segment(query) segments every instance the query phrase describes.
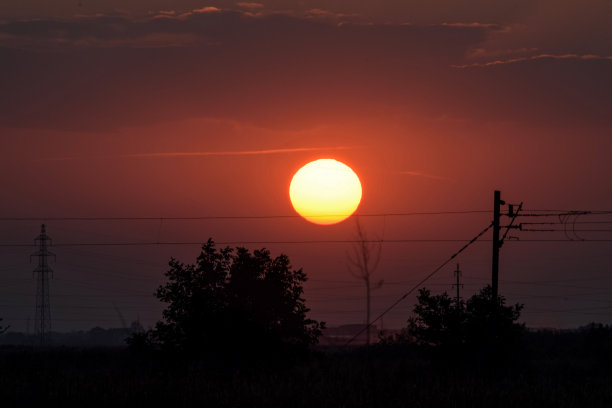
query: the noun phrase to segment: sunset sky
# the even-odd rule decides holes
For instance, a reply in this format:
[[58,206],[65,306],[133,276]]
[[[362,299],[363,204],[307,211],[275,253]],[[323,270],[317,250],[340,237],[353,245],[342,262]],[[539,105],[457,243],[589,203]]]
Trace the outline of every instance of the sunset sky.
[[[523,203],[525,211],[612,210],[612,79],[612,2],[605,0],[565,1],[539,0],[401,0],[280,0],[253,2],[176,0],[75,0],[71,1],[5,0],[0,3],[0,190],[0,317],[17,331],[33,330],[35,286],[30,258],[42,222],[46,223],[57,254],[51,286],[51,310],[54,331],[120,326],[117,310],[129,321],[139,317],[146,327],[160,318],[161,305],[153,296],[171,255],[186,263],[195,261],[199,245],[119,246],[60,246],[67,243],[204,242],[209,238],[254,249],[266,246],[275,256],[283,252],[310,277],[304,294],[313,318],[335,325],[364,322],[364,287],[347,270],[348,243],[303,242],[353,239],[354,218],[329,227],[312,224],[295,215],[288,196],[292,174],[309,161],[330,157],[349,165],[361,179],[364,197],[357,212],[370,236],[384,240],[427,240],[383,243],[381,263],[374,276],[386,283],[372,295],[374,316],[456,251],[467,241],[490,223],[492,213],[406,215],[412,213],[492,210],[493,190],[499,189],[507,203]],[[612,213],[571,219],[570,232],[510,232],[517,240],[507,241],[501,252],[500,291],[511,302],[526,303],[522,319],[530,327],[576,327],[594,320],[612,324]],[[463,274],[467,297],[490,280],[491,234],[458,257]],[[204,217],[209,216],[240,217],[211,220],[70,221],[48,219],[62,217]],[[411,296],[384,319],[385,327],[403,327],[416,298]],[[451,289],[455,261],[425,284],[436,293]],[[17,217],[34,218],[30,221],[6,220]]]

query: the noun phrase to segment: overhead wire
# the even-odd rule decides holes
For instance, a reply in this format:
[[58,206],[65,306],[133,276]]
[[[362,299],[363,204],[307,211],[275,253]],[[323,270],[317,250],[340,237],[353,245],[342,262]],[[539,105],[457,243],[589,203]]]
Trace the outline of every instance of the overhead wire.
[[537,210],[523,210],[526,212],[518,216],[521,217],[555,217],[564,216],[587,215],[605,215],[612,214],[612,210],[574,210],[570,211],[550,212],[546,212],[538,213]]
[[[560,222],[523,222],[522,225],[562,225],[562,223]],[[612,224],[612,221],[577,221],[576,224]]]
[[[559,229],[521,229],[521,231],[530,232],[565,232],[565,230]],[[572,229],[573,232],[612,232],[612,229]]]
[[[223,245],[270,245],[285,244],[290,245],[313,244],[343,244],[361,242],[368,242],[385,244],[404,243],[442,243],[469,242],[469,239],[387,239],[383,240],[368,240],[364,241],[350,240],[250,240],[218,241],[214,244]],[[53,247],[98,247],[153,246],[199,246],[204,245],[202,241],[168,241],[164,242],[80,242],[58,243],[54,244]],[[510,242],[516,243],[531,242],[612,242],[612,239],[575,239],[571,240],[565,239],[515,239]],[[34,244],[18,243],[0,243],[0,247],[34,247]]]
[[[339,240],[244,240],[222,241],[216,241],[215,244],[222,245],[243,245],[248,244],[252,245],[273,244],[338,244],[363,242],[382,243],[432,242],[467,242],[467,239],[399,239],[373,240],[353,240],[341,239]],[[68,247],[91,246],[176,246],[203,245],[203,241],[166,241],[164,242],[82,242],[54,243],[53,247]],[[33,247],[35,244],[17,243],[0,243],[0,247]]]
[[[181,217],[84,217],[0,217],[0,221],[161,221],[183,221],[206,220],[234,220],[292,218],[302,218],[302,216],[297,214],[291,214],[289,215],[223,215],[203,216]],[[410,216],[433,215],[449,215],[468,214],[491,213],[491,210],[454,210],[450,211],[434,211],[412,212],[386,213],[377,213],[355,214],[360,217],[389,217]],[[350,215],[352,214],[337,214],[339,216]],[[327,214],[325,217],[331,216]]]
[[[283,215],[273,214],[267,215],[221,215],[199,216],[158,217],[140,216],[118,216],[114,217],[110,216],[40,216],[18,217],[0,217],[0,221],[13,221],[17,222],[36,221],[153,221],[157,222],[170,221],[220,220],[244,220],[302,218],[302,216],[297,214],[285,214]],[[484,214],[492,213],[492,210],[446,210],[444,211],[425,211],[376,213],[354,214],[360,217],[392,217],[413,216],[436,215]],[[612,214],[612,210],[548,210],[524,209],[525,213],[519,215],[519,217],[545,217],[571,215],[603,215]],[[340,215],[350,215],[348,214],[337,214]]]
[[343,345],[347,346],[375,323],[392,310],[424,283],[432,277],[450,262],[454,259],[489,230],[493,225],[492,221],[487,227],[480,232],[466,244],[452,255],[450,257],[428,274],[409,290],[389,306],[373,320],[367,324]]
[[[299,218],[299,215],[270,215],[268,216],[216,216],[194,217],[50,217],[28,218],[10,217],[0,218],[0,221],[135,221],[144,221],[148,220],[160,222],[174,220],[178,221],[183,220],[263,219],[284,218]],[[492,226],[490,225],[484,231],[472,240],[456,239],[394,239],[372,240],[368,242],[392,243],[435,242],[468,242],[465,246],[429,275],[401,297],[374,320],[370,324],[370,326],[380,319],[457,255],[474,242]],[[158,239],[154,242],[86,242],[58,243],[53,247],[123,246],[190,245],[202,245],[202,242],[159,242],[159,230]],[[311,244],[354,243],[355,240],[269,240],[248,241],[229,241],[215,242],[220,245],[273,244]],[[547,210],[525,210],[526,212],[517,217],[553,217],[587,215],[603,215],[612,214],[612,211],[569,211]],[[370,214],[362,214],[363,217],[378,217],[399,216],[492,213],[487,210],[451,211],[400,213]],[[524,239],[516,242],[612,242],[612,239],[567,240],[563,239]],[[0,243],[0,247],[31,247],[33,244],[5,243]],[[612,224],[612,221],[577,221],[573,224]],[[522,223],[528,225],[566,225],[561,219],[560,222]],[[594,232],[607,232],[612,230],[592,230]],[[560,229],[552,231],[541,231],[544,232],[564,232]],[[526,232],[539,232],[539,231],[527,229]],[[86,284],[84,282],[78,282],[74,281],[70,283]],[[578,232],[585,232],[590,230],[574,230]],[[579,287],[584,290],[588,287]],[[564,287],[572,287],[568,285]]]

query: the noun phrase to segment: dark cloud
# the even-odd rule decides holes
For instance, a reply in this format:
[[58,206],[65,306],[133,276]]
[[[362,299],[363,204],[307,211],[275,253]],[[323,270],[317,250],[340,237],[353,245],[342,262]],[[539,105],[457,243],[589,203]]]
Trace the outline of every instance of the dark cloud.
[[[488,23],[504,23],[512,20],[541,2],[551,3],[553,0],[517,0],[510,2],[503,0],[466,0],[459,2],[455,0],[303,0],[296,1],[286,0],[268,0],[257,2],[237,2],[233,0],[220,0],[205,2],[198,0],[135,0],[128,2],[121,0],[90,0],[79,2],[68,0],[57,0],[53,2],[42,2],[38,0],[5,0],[0,5],[0,14],[8,16],[35,17],[61,16],[66,17],[79,13],[109,12],[116,10],[126,10],[135,14],[144,14],[152,10],[169,10],[186,11],[209,6],[225,9],[231,9],[237,6],[264,9],[270,11],[302,14],[314,9],[324,10],[345,15],[359,15],[374,22],[391,22],[395,23],[410,22],[416,24],[438,24],[444,22],[465,22],[482,21]],[[259,3],[264,7],[255,7]]]
[[473,64],[473,53],[496,32],[504,31],[504,26],[478,23],[452,23],[429,25],[339,23],[322,12],[324,19],[273,13],[254,17],[244,13],[205,7],[191,12],[168,11],[138,18],[120,15],[8,22],[0,26],[1,58],[9,63],[0,66],[0,84],[4,97],[0,103],[0,124],[7,126],[97,130],[158,121],[199,117],[227,118],[274,127],[300,127],[341,119],[401,110],[428,117],[453,116],[478,120],[559,123],[610,123],[607,72],[612,61],[580,57],[576,61],[554,58],[532,58],[524,63],[484,70],[458,69]]
[[2,66],[2,87],[4,91],[0,121],[5,125],[43,127],[84,128],[112,127],[154,120],[209,115],[267,122],[289,123],[293,121],[315,120],[368,106],[372,97],[384,104],[403,98],[394,91],[428,73],[433,65],[444,69],[463,55],[466,49],[484,38],[483,29],[434,26],[370,26],[347,24],[342,26],[283,15],[273,15],[257,18],[234,12],[195,13],[185,18],[134,20],[118,16],[83,19],[14,22],[0,26],[3,36],[13,36],[1,51],[8,64]]
[[[538,54],[585,54],[612,55],[612,2],[604,0],[586,0],[578,2],[570,0],[555,1],[549,0],[537,0],[524,9],[511,21],[505,23],[512,28],[507,32],[490,32],[489,39],[482,46],[490,55],[482,55],[485,59],[493,55],[504,56],[504,51],[513,51],[523,49],[536,49]],[[523,52],[522,56],[529,55]]]

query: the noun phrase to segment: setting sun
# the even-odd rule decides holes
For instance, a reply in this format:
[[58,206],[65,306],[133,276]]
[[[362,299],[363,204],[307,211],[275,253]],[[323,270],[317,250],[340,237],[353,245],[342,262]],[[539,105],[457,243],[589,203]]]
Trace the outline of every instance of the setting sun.
[[296,212],[309,221],[321,225],[328,225],[340,222],[351,216],[359,205],[362,195],[361,183],[355,172],[345,164],[333,159],[321,159],[306,164],[295,173],[291,182],[289,192],[291,201]]

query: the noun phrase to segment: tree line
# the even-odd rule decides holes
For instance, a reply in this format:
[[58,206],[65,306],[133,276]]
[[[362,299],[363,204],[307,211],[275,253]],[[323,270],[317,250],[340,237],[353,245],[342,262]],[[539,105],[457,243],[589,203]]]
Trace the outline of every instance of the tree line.
[[[127,341],[132,350],[150,349],[183,351],[191,354],[216,353],[260,354],[281,353],[285,351],[306,351],[318,342],[326,323],[308,318],[309,311],[303,296],[303,285],[307,279],[306,272],[292,267],[289,258],[283,254],[273,257],[268,249],[259,249],[252,252],[245,248],[218,248],[210,238],[203,246],[194,264],[185,264],[173,258],[169,261],[169,269],[165,274],[166,282],[157,288],[155,296],[166,305],[161,318],[152,329],[133,334]],[[461,352],[486,354],[490,352],[505,353],[519,345],[524,325],[517,323],[523,305],[518,304],[507,306],[502,295],[493,302],[491,288],[487,286],[467,300],[454,301],[446,292],[434,296],[426,287],[420,290],[413,313],[403,331],[391,337],[381,338],[380,344],[410,344],[434,353],[445,355]]]

